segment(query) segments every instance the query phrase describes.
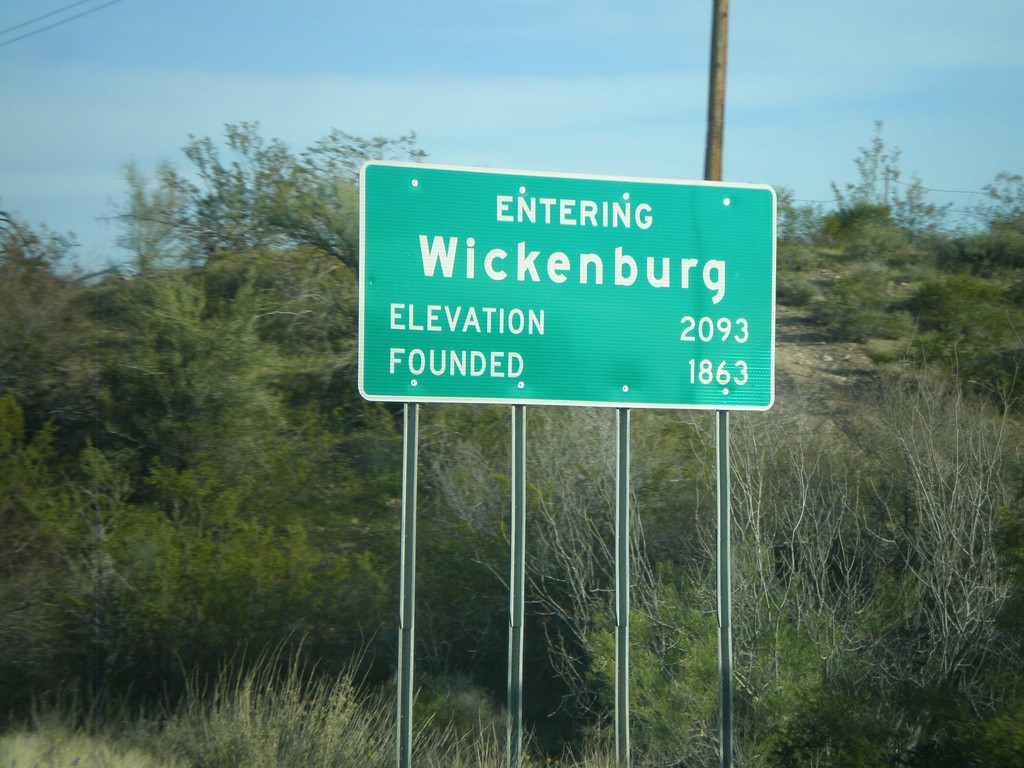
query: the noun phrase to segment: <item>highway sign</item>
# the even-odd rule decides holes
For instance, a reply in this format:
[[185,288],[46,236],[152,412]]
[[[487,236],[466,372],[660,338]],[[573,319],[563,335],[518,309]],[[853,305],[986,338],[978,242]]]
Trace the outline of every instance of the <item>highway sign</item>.
[[360,183],[360,271],[359,388],[366,399],[390,401],[551,404],[764,411],[774,400],[775,276],[775,192],[765,185],[584,176],[371,161],[362,168]]

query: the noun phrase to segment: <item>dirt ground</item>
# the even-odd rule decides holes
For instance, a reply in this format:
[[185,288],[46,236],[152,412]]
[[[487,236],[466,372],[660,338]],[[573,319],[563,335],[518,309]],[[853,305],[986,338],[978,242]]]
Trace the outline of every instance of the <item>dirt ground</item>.
[[846,389],[874,372],[875,366],[861,344],[829,341],[820,326],[814,323],[803,308],[788,307],[778,304],[776,310],[776,400],[784,400],[788,392],[797,389],[827,390],[837,388]]

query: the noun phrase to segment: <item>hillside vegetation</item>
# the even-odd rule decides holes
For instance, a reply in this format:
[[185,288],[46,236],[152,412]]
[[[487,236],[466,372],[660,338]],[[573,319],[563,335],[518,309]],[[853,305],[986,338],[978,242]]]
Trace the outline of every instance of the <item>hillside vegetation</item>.
[[[3,213],[0,225],[0,704],[8,733],[0,739],[0,763],[72,765],[72,739],[90,737],[109,765],[388,765],[393,759],[392,689],[396,660],[402,410],[361,400],[357,391],[358,168],[367,158],[421,159],[412,137],[365,140],[336,131],[299,154],[244,124],[228,126],[223,144],[196,138],[183,149],[189,168],[129,169],[119,231],[134,260],[130,270],[84,277],[69,265],[70,239]],[[800,205],[780,190],[777,406],[732,419],[735,695],[738,754],[744,766],[1024,766],[1024,342],[1024,178],[1000,173],[966,229],[954,230],[918,180],[900,182],[899,152],[885,147],[880,127],[854,161],[858,181],[836,188],[835,211]],[[425,765],[502,765],[508,612],[508,408],[448,405],[423,407],[417,603],[417,732]],[[528,414],[528,598],[525,703],[537,764],[607,765],[615,670],[613,610],[614,412],[534,407]],[[713,424],[711,413],[637,411],[633,417],[634,577],[631,647],[634,766],[711,765],[718,759]]]

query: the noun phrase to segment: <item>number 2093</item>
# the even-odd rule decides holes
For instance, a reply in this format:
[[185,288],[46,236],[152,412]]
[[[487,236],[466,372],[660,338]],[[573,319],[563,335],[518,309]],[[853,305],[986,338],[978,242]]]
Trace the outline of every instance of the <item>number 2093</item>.
[[749,325],[747,320],[741,317],[734,320],[726,317],[714,318],[705,316],[697,318],[687,315],[680,319],[683,329],[680,336],[680,341],[695,341],[708,342],[717,339],[723,342],[730,340],[740,344],[746,342],[749,338]]

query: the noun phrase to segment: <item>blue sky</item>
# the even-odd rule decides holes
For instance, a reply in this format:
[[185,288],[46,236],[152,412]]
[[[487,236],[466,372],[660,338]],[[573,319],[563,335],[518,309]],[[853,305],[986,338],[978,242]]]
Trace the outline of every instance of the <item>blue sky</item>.
[[[180,149],[191,135],[219,138],[226,122],[259,121],[265,138],[280,138],[297,152],[335,128],[357,135],[394,137],[414,130],[431,163],[547,171],[686,179],[701,178],[705,136],[711,0],[612,2],[601,0],[277,0],[116,0],[84,0],[60,13],[0,35],[0,206],[27,221],[77,235],[80,262],[95,267],[128,259],[114,245],[117,229],[106,221],[124,196],[123,166],[133,160],[145,171],[164,159],[186,168]],[[830,200],[830,184],[857,180],[852,158],[872,139],[874,120],[883,120],[886,143],[901,149],[904,180],[917,173],[926,188],[978,192],[1002,170],[1024,173],[1024,4],[1018,0],[731,0],[723,176],[727,181],[768,183],[790,188],[800,200]],[[70,0],[2,0],[0,29],[6,29],[72,4]],[[977,201],[972,195],[933,193],[929,199],[963,209]],[[84,16],[19,40],[13,39],[85,11]]]

